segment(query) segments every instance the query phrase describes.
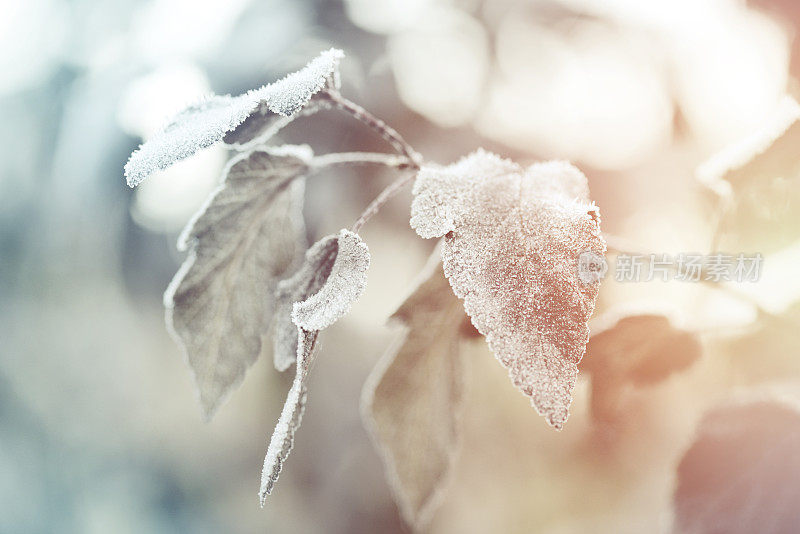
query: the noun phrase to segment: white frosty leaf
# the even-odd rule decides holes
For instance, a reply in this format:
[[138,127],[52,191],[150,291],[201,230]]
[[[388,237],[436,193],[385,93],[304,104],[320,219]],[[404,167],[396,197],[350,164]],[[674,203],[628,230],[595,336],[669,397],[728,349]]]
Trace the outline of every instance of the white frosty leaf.
[[423,238],[445,236],[443,251],[444,271],[456,295],[464,301],[465,310],[496,356],[507,369],[514,384],[531,399],[534,406],[558,430],[566,420],[579,362],[584,352],[588,336],[587,320],[591,315],[599,286],[599,280],[583,281],[579,276],[578,263],[580,254],[587,253],[602,257],[605,252],[605,243],[600,234],[598,209],[588,198],[586,179],[576,168],[565,162],[540,163],[525,169],[482,149],[447,167],[423,166],[415,182],[410,224]]
[[388,351],[372,372],[365,385],[362,396],[362,417],[381,455],[399,508],[406,522],[417,530],[423,528],[439,505],[460,443],[460,419],[464,397],[464,363],[459,353],[459,342],[466,317],[462,305],[454,295],[442,271],[440,255],[437,250],[424,271],[421,282],[392,317],[409,327],[400,344]]
[[[235,97],[228,95],[210,97],[199,103],[190,106],[178,114],[162,129],[132,154],[125,166],[125,173],[128,185],[134,187],[154,172],[168,167],[176,162],[218,142],[228,134],[231,143],[241,145],[257,136],[262,141],[285,125],[308,104],[312,97],[328,84],[338,84],[337,65],[344,54],[339,50],[331,49],[322,53],[304,68],[274,83]],[[253,114],[259,115],[263,120],[246,120]],[[237,132],[241,124],[243,129]]]
[[[303,266],[290,278],[279,283],[276,293],[277,302],[274,329],[275,366],[283,371],[296,359],[296,374],[281,415],[269,443],[264,465],[259,495],[262,506],[277,480],[285,460],[292,448],[295,431],[299,427],[305,405],[306,391],[306,377],[313,358],[313,350],[319,330],[332,324],[348,312],[351,306],[360,296],[366,285],[366,275],[370,259],[367,247],[358,235],[343,229],[338,234],[325,237],[308,249]],[[302,319],[298,320],[292,310],[292,302],[296,311],[299,305],[312,319],[310,323]],[[294,340],[290,341],[290,335],[294,335]],[[315,328],[308,328],[311,323]]]
[[800,523],[800,481],[800,412],[794,403],[765,399],[741,402],[717,409],[705,416],[699,425],[694,442],[684,455],[677,469],[677,485],[673,498],[675,516],[673,530],[676,534],[748,534],[752,533],[771,534],[796,532]]
[[338,62],[345,56],[341,50],[330,49],[311,61],[304,69],[290,74],[269,86],[268,96],[250,116],[239,127],[225,135],[224,142],[237,148],[245,147],[266,141],[297,116],[310,115],[329,106],[325,100],[314,98],[323,88],[339,88]]
[[173,336],[184,349],[199,390],[201,404],[206,415],[210,417],[226,395],[241,382],[247,369],[257,359],[262,347],[262,337],[268,330],[273,310],[273,294],[278,281],[297,267],[305,247],[302,207],[304,184],[303,174],[312,155],[308,147],[283,147],[255,151],[233,159],[227,168],[225,181],[211,196],[204,207],[187,226],[179,242],[179,249],[189,249],[189,255],[164,295],[167,323]]
[[306,387],[307,372],[312,362],[314,347],[319,332],[298,330],[296,374],[279,418],[270,440],[263,467],[259,495],[261,506],[265,504],[267,495],[271,494],[275,484],[279,477],[284,462],[293,448],[295,434],[301,423],[305,408],[307,394]]
[[281,371],[285,370],[294,362],[297,349],[297,327],[312,331],[326,328],[348,313],[352,304],[359,298],[366,285],[366,275],[370,259],[367,246],[357,234],[343,229],[338,234],[327,236],[316,243],[307,251],[303,265],[292,277],[279,283],[275,292],[276,308],[273,329],[273,350],[275,367]]
[[696,334],[674,326],[668,316],[657,313],[641,313],[621,315],[617,312],[611,312],[603,320],[607,325],[592,334],[587,345],[586,354],[580,365],[580,370],[590,373],[592,377],[591,413],[596,420],[611,421],[618,417],[620,398],[627,387],[653,385],[666,379],[672,374],[685,370],[701,356],[702,347]]

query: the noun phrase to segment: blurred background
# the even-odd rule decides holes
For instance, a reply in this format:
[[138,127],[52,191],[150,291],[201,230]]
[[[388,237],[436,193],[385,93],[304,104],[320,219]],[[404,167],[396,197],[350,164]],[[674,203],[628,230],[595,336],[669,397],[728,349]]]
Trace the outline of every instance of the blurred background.
[[[164,327],[161,295],[183,259],[175,248],[176,236],[218,181],[228,154],[216,146],[152,177],[134,191],[126,186],[121,169],[130,153],[181,107],[210,92],[236,94],[282,77],[332,45],[345,51],[342,92],[397,128],[428,160],[448,163],[480,146],[525,163],[554,158],[571,160],[586,173],[606,231],[622,236],[648,253],[709,252],[717,232],[714,200],[695,178],[695,168],[719,150],[761,126],[784,95],[796,92],[800,63],[795,37],[800,8],[794,0],[672,0],[664,3],[635,0],[111,0],[1,0],[0,13],[0,533],[209,532],[405,532],[371,444],[359,420],[358,399],[365,376],[399,332],[385,324],[433,249],[408,227],[408,191],[394,199],[362,233],[374,256],[367,290],[350,315],[323,334],[303,427],[275,492],[262,511],[256,497],[264,451],[291,380],[262,359],[211,423],[202,423],[189,371]],[[763,345],[712,343],[702,358],[682,374],[625,396],[619,422],[600,425],[589,417],[589,381],[579,379],[572,416],[562,433],[553,432],[508,381],[506,374],[479,339],[465,353],[473,362],[462,448],[453,484],[430,529],[441,533],[526,532],[656,532],[670,529],[675,467],[704,411],[739,386],[800,375],[792,349],[762,366]],[[602,287],[597,314],[625,302],[677,309],[687,323],[706,332],[752,322],[754,308],[695,284],[607,282]],[[371,167],[338,171],[309,181],[305,208],[309,241],[351,224],[363,208],[393,177]],[[299,120],[281,133],[282,141],[311,144],[317,153],[340,150],[389,150],[372,133],[340,113],[327,112]],[[781,314],[799,293],[774,277],[751,291],[763,306]],[[773,273],[787,272],[800,256],[797,245],[782,246]]]

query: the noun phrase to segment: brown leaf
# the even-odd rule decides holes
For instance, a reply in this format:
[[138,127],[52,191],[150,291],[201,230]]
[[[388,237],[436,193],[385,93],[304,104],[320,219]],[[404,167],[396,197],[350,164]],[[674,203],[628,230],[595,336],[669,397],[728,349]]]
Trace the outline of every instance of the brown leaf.
[[298,264],[305,248],[304,226],[302,217],[303,177],[312,154],[306,147],[283,147],[279,149],[257,150],[234,159],[228,166],[225,181],[212,195],[202,210],[186,228],[179,242],[179,249],[189,249],[189,255],[164,294],[167,324],[171,333],[184,351],[198,387],[202,407],[206,416],[210,417],[223,400],[242,380],[247,370],[258,357],[262,348],[262,337],[267,333],[272,317],[275,287],[280,279],[288,275]]
[[447,167],[423,166],[414,185],[411,224],[420,236],[427,238],[444,236],[444,271],[456,295],[463,300],[466,311],[497,357],[508,370],[513,382],[555,429],[560,429],[567,418],[577,371],[588,337],[587,321],[592,313],[599,285],[598,278],[582,279],[578,268],[579,256],[586,254],[602,259],[606,247],[600,233],[598,208],[589,201],[586,178],[574,167],[564,162],[540,163],[525,169],[496,155],[480,150]]
[[685,370],[701,356],[702,348],[696,334],[674,327],[667,316],[660,314],[636,314],[619,317],[614,311],[609,313],[615,320],[604,319],[610,325],[593,333],[587,345],[586,355],[581,362],[580,369],[592,375],[592,393],[591,406],[592,416],[597,420],[610,421],[618,418],[620,398],[626,387],[633,386],[639,387],[655,384],[664,380],[672,374]]
[[362,413],[365,423],[383,459],[390,484],[403,517],[410,526],[419,529],[427,523],[440,502],[460,442],[460,418],[464,394],[464,363],[459,353],[459,342],[465,317],[462,305],[453,294],[442,271],[440,256],[437,250],[423,272],[420,284],[392,316],[409,328],[400,342],[386,354],[371,373],[362,393]]
[[674,495],[674,532],[682,534],[772,534],[797,532],[800,521],[800,454],[800,413],[794,404],[762,399],[728,406],[712,411],[701,421],[694,441],[681,460],[677,470],[677,485]]

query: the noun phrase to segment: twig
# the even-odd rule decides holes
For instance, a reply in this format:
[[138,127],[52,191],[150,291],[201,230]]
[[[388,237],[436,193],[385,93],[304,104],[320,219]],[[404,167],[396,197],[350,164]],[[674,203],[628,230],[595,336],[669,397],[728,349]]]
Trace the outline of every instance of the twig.
[[387,186],[364,210],[354,224],[351,232],[358,233],[365,223],[373,216],[378,213],[381,207],[390,199],[415,178],[416,174],[413,172],[408,172]]
[[383,121],[373,115],[361,106],[345,98],[337,91],[333,89],[329,89],[320,94],[321,97],[327,98],[329,102],[339,109],[344,111],[368,126],[375,131],[399,153],[407,157],[415,168],[419,168],[422,164],[422,157],[402,137],[399,133]]
[[312,160],[311,165],[314,169],[318,169],[331,166],[357,164],[376,164],[399,169],[405,169],[413,166],[415,164],[406,157],[391,154],[364,152],[343,152],[341,153],[332,153],[316,156]]

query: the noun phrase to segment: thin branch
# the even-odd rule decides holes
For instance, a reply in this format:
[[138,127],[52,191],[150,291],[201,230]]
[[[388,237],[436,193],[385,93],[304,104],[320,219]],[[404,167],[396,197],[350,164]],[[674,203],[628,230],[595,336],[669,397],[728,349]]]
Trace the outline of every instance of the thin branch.
[[402,137],[397,131],[359,105],[342,96],[339,92],[333,89],[329,89],[319,94],[326,99],[337,108],[346,112],[375,131],[399,153],[405,156],[412,164],[414,168],[419,168],[422,164],[422,157]]
[[358,164],[375,164],[393,168],[403,169],[411,167],[415,164],[406,157],[391,154],[364,152],[342,152],[340,153],[332,153],[316,156],[312,159],[311,166],[315,169],[319,169],[332,166]]
[[352,232],[357,233],[371,217],[378,213],[382,206],[405,186],[415,178],[416,174],[413,172],[408,172],[390,184],[368,205],[353,225]]

